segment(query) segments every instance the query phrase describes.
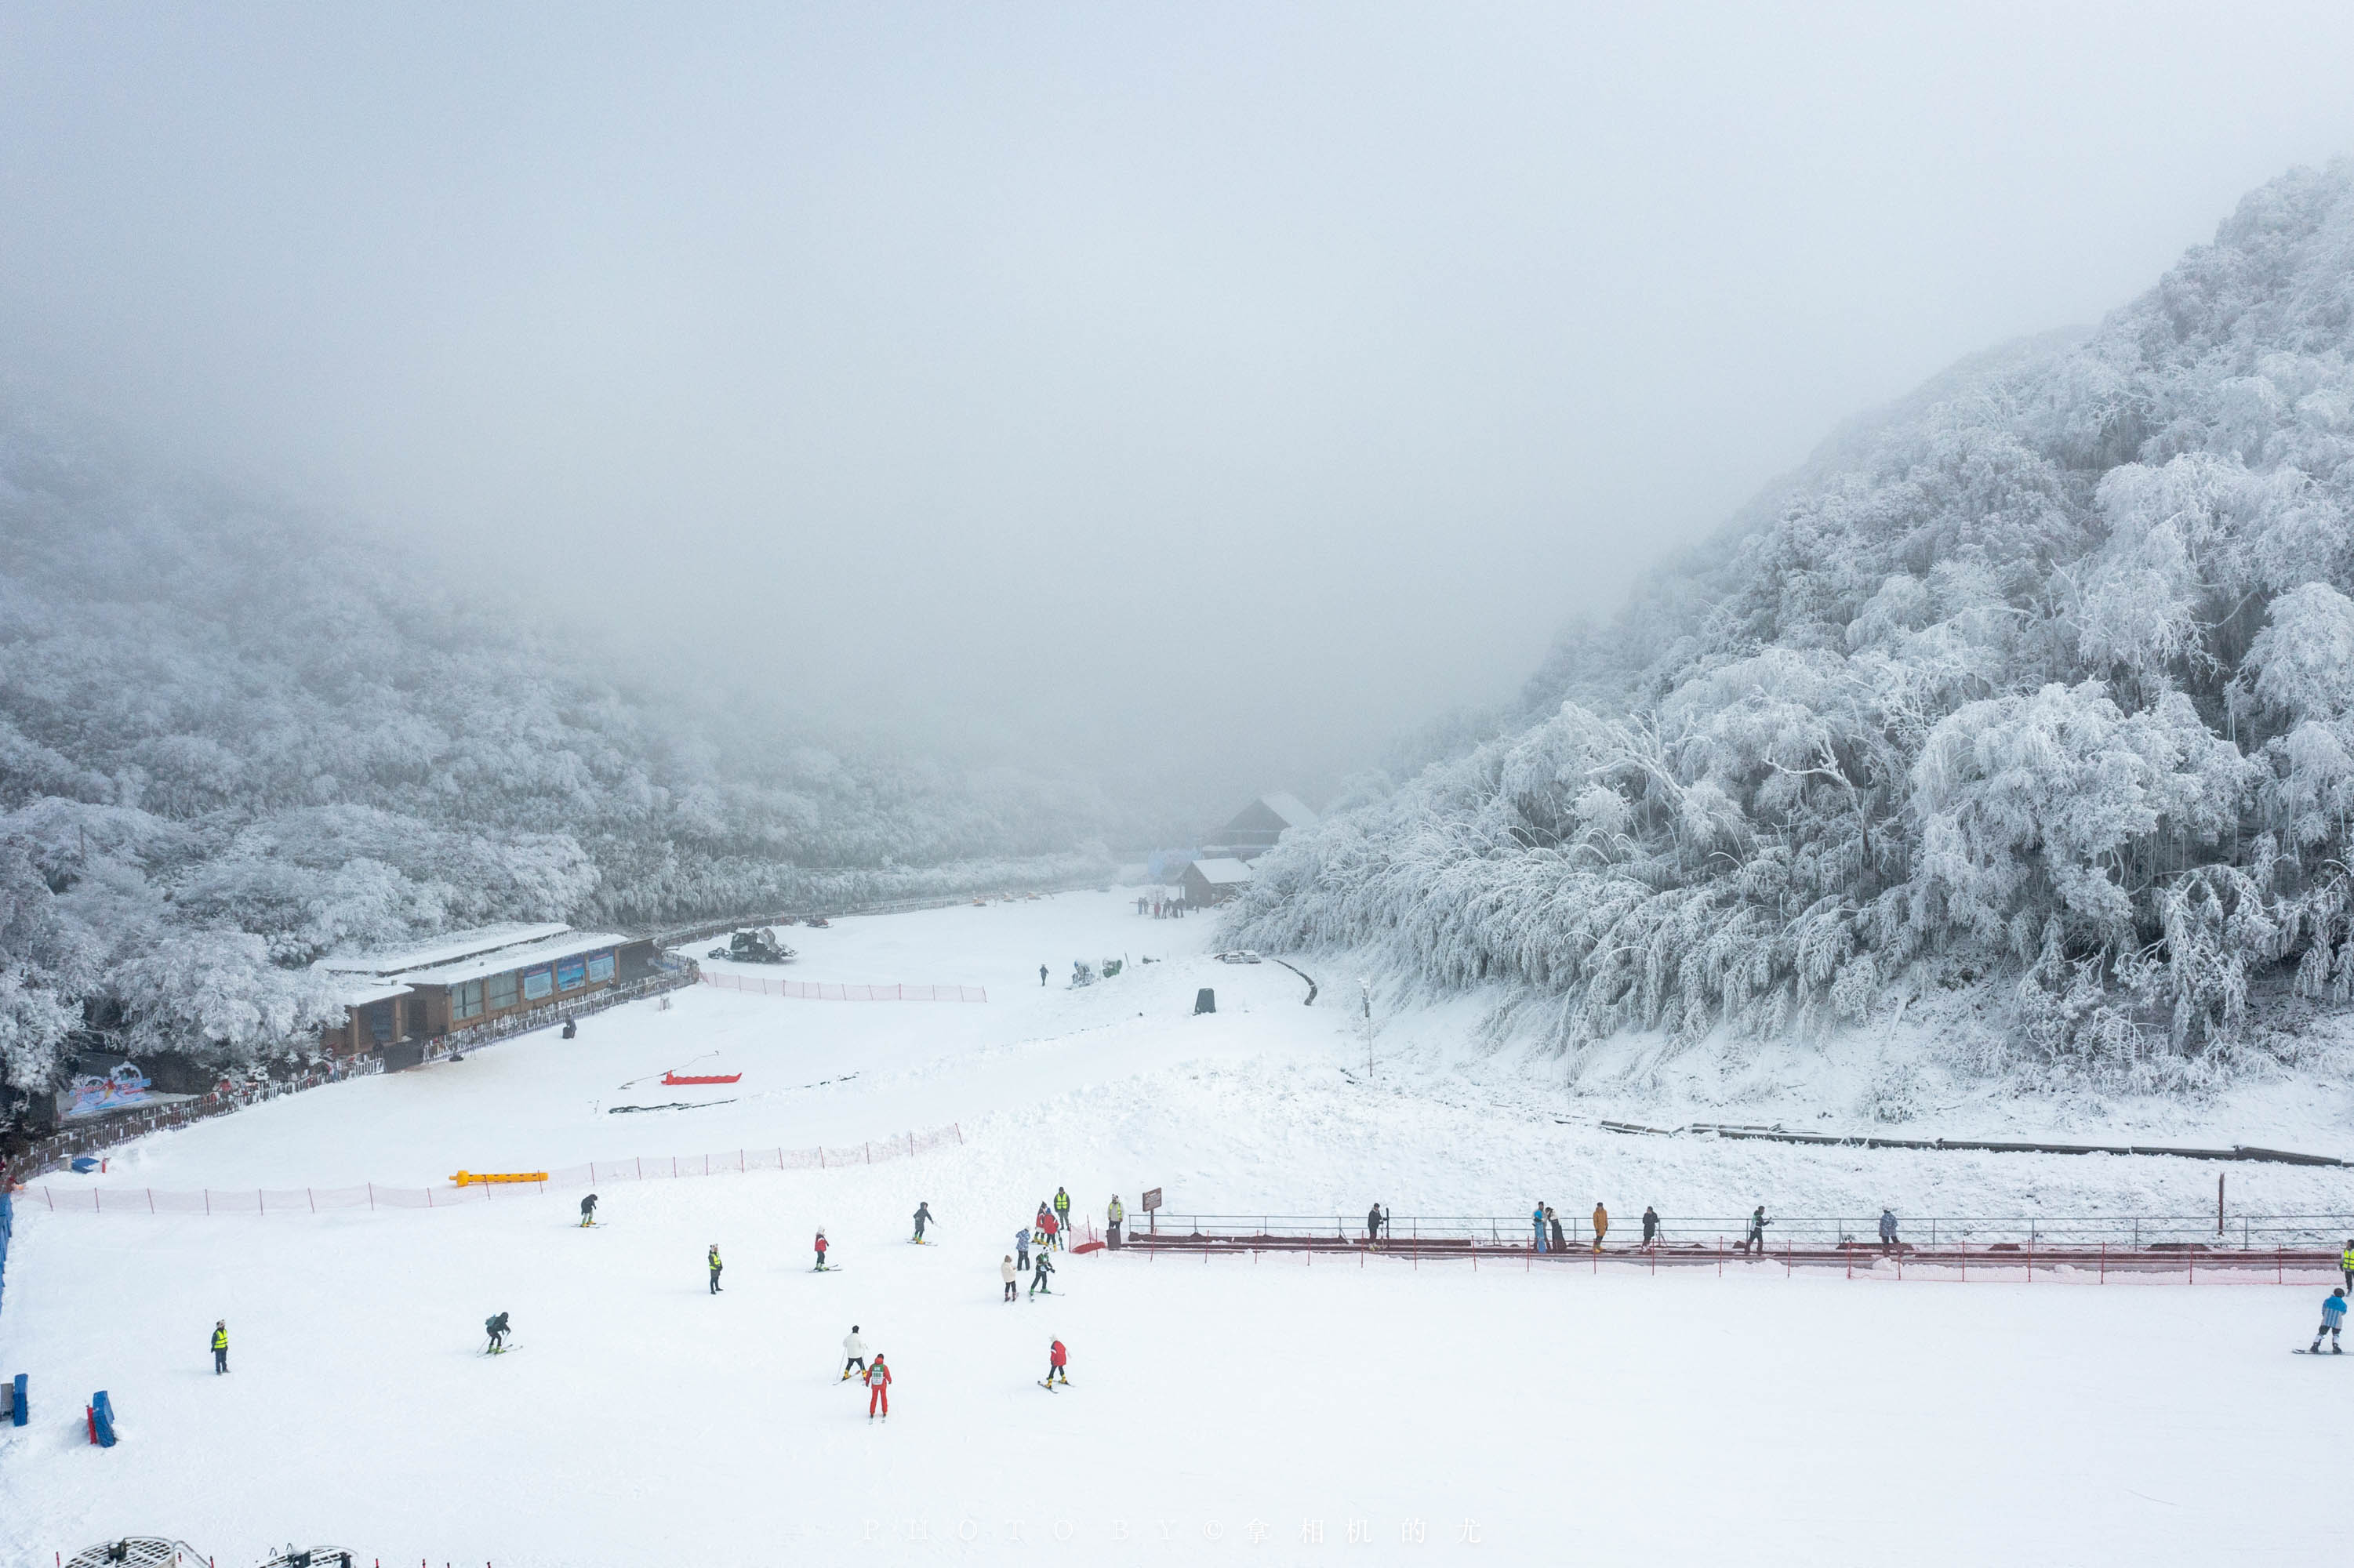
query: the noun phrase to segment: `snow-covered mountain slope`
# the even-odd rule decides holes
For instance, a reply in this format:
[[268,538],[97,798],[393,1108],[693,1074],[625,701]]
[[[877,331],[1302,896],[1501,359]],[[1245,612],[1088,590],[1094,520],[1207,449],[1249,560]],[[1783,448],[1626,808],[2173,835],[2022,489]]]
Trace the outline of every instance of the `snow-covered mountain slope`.
[[2065,1080],[2141,1089],[2203,1084],[2354,992],[2354,163],[2295,172],[2250,195],[2215,237],[2094,332],[1988,356],[1834,442],[1778,500],[1655,581],[1613,624],[1566,637],[1538,683],[1553,711],[1359,809],[1286,839],[1233,916],[1234,939],[1286,950],[1361,949],[1426,988],[1508,987],[1545,1039],[1575,1052],[1625,1031],[1805,1038],[1906,1016],[1951,1022],[1959,1051]]
[[[762,708],[642,679],[575,632],[551,635],[486,588],[470,601],[443,589],[469,579],[417,553],[190,482],[0,408],[0,1127],[8,1118],[7,1091],[52,1087],[63,1031],[135,1010],[158,1046],[231,1058],[297,1050],[327,1005],[302,973],[315,955],[476,923],[551,919],[633,924],[818,903],[1066,883],[1106,869],[1098,842],[1117,813],[1086,779],[909,755],[872,736],[842,741]],[[790,688],[792,657],[769,671],[714,673],[720,692]]]
[[[1141,921],[1113,895],[842,921],[805,938],[808,979],[983,985],[990,1001],[962,1005],[790,1001],[705,987],[484,1049],[461,1062],[313,1091],[130,1146],[95,1178],[106,1213],[55,1212],[23,1197],[0,1328],[0,1372],[31,1374],[34,1425],[0,1430],[0,1561],[29,1562],[133,1530],[165,1530],[234,1564],[291,1538],[355,1546],[364,1560],[557,1564],[997,1562],[1062,1551],[1085,1563],[1319,1562],[1352,1549],[1367,1561],[1553,1563],[1579,1554],[1682,1562],[1735,1537],[1762,1563],[2276,1559],[2330,1529],[2333,1495],[2285,1480],[2342,1400],[2341,1372],[2285,1353],[2309,1337],[2324,1283],[2176,1286],[1787,1276],[1771,1263],[1649,1274],[1627,1257],[1534,1267],[1392,1258],[1068,1256],[1049,1297],[1004,1303],[998,1273],[1014,1230],[1060,1184],[1085,1215],[1159,1185],[1172,1211],[1246,1214],[1524,1213],[1532,1202],[1668,1213],[1873,1214],[2211,1213],[2214,1167],[2185,1160],[1940,1154],[1614,1137],[1527,1059],[1466,1054],[1476,1002],[1401,1011],[1366,1082],[1346,976],[1329,974],[1316,1006],[1288,970],[1214,962],[1211,923]],[[224,1215],[140,1212],[141,1189],[433,1183],[453,1171],[864,1139],[955,1120],[962,1143],[874,1166],[606,1184],[594,1233],[571,1224],[580,1189],[509,1190],[458,1208]],[[2342,1107],[2282,1124],[2276,1104],[2119,1107],[2109,1128],[2226,1142],[2261,1123],[2345,1153]],[[2232,1166],[2232,1214],[2338,1207],[2342,1171]],[[896,1370],[889,1425],[870,1430],[838,1345],[854,1323]],[[1934,1131],[2061,1130],[2056,1106],[1966,1107]],[[82,1440],[81,1402],[108,1389],[125,1436],[103,1452]],[[738,1086],[682,1090],[638,1081],[684,1064],[745,1074]],[[1156,958],[1083,991],[1064,984],[1072,958]],[[510,1312],[520,1352],[482,1359],[478,1324]],[[1072,1389],[1040,1389],[1052,1338],[1070,1348]],[[822,1224],[843,1271],[815,1276],[804,1247]],[[215,1378],[206,1344],[226,1317],[232,1372]],[[906,1242],[918,1200],[937,1216],[926,1247]],[[642,1099],[700,1102],[692,1110],[611,1114]],[[706,1291],[705,1247],[726,1260],[722,1294]]]

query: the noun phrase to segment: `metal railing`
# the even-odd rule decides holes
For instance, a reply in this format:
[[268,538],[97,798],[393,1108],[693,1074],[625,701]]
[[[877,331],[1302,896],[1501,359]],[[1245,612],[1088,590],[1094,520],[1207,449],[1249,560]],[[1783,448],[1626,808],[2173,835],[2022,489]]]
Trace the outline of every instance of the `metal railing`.
[[[1898,1240],[1907,1247],[2012,1245],[2059,1250],[2106,1247],[2115,1250],[2336,1248],[2354,1234],[2354,1213],[2226,1214],[2221,1226],[2212,1213],[2196,1215],[1899,1216]],[[1128,1231],[1134,1243],[1320,1243],[1362,1245],[1368,1240],[1368,1216],[1182,1214],[1134,1215]],[[1379,1238],[1386,1245],[1530,1248],[1536,1238],[1532,1217],[1392,1215]],[[1787,1216],[1767,1214],[1767,1246],[1813,1251],[1881,1245],[1877,1216]],[[1750,1231],[1750,1216],[1660,1216],[1656,1239],[1669,1246],[1738,1246]],[[1603,1241],[1607,1250],[1643,1245],[1641,1217],[1611,1216]],[[1590,1217],[1562,1215],[1564,1250],[1591,1250],[1596,1238]],[[1549,1227],[1543,1250],[1553,1245]]]

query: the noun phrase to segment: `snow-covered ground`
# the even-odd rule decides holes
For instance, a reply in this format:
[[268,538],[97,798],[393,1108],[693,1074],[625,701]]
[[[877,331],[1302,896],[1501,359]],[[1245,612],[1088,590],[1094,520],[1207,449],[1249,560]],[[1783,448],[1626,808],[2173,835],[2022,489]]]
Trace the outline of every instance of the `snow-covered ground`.
[[[609,1563],[864,1561],[1264,1562],[1749,1558],[1805,1563],[2274,1559],[2330,1537],[2328,1489],[2300,1485],[2354,1370],[2286,1355],[2310,1333],[2322,1287],[2067,1287],[1787,1277],[1776,1267],[1651,1275],[1279,1257],[1200,1263],[1097,1254],[1067,1260],[1055,1298],[1002,1303],[996,1268],[1015,1227],[1059,1182],[1086,1212],[1157,1184],[1182,1212],[1516,1213],[1546,1198],[1565,1213],[1729,1214],[1765,1200],[1785,1213],[2041,1213],[2211,1211],[2214,1168],[2185,1161],[1881,1152],[1605,1135],[1596,1109],[1856,1125],[1837,1070],[1758,1054],[1702,1081],[1573,1099],[1541,1059],[1472,1046],[1480,1007],[1468,1001],[1395,1018],[1365,1083],[1350,976],[1329,973],[1315,1008],[1288,969],[1213,963],[1211,922],[1140,922],[1117,893],[863,919],[791,934],[794,980],[985,985],[985,1004],[801,1002],[700,988],[440,1065],[297,1096],[118,1151],[108,1188],[426,1186],[451,1172],[862,1140],[956,1122],[964,1143],[875,1167],[608,1185],[599,1231],[572,1226],[575,1191],[445,1210],[232,1217],[55,1214],[24,1202],[0,1330],[0,1373],[32,1373],[36,1422],[0,1433],[0,1561],[32,1563],[124,1531],[177,1534],[234,1565],[288,1540],[344,1542],[382,1563]],[[2273,1087],[2190,1111],[2147,1109],[2169,1135],[2343,1150],[2335,1101]],[[2232,1166],[2235,1210],[2347,1208],[2342,1172]],[[896,1371],[887,1428],[834,1376],[853,1322]],[[1919,1132],[2083,1130],[2084,1107],[1972,1107]],[[124,1441],[103,1453],[81,1442],[80,1404],[102,1386],[118,1408]],[[1083,991],[1065,986],[1073,958],[1161,959]],[[482,1318],[512,1313],[519,1353],[478,1357]],[[733,1088],[663,1088],[670,1066],[746,1075]],[[215,1318],[229,1319],[233,1374],[216,1380],[204,1347]],[[1070,1391],[1037,1387],[1055,1336],[1072,1350]],[[823,1224],[843,1271],[812,1274],[806,1244]],[[932,1247],[905,1242],[919,1198],[938,1216]],[[714,1241],[726,1258],[724,1295],[706,1293],[702,1257]],[[699,1108],[615,1115],[614,1106],[679,1101]],[[1217,988],[1217,1013],[1190,1015],[1199,986]]]

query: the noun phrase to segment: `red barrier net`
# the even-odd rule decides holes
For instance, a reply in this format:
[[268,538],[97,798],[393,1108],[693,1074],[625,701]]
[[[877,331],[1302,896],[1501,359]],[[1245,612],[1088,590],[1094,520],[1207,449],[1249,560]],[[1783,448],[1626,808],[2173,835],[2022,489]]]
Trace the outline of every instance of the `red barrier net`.
[[986,1002],[985,988],[953,985],[851,985],[802,982],[748,976],[716,973],[706,970],[700,975],[703,982],[721,989],[800,1000],[868,1001],[878,1001]]
[[923,1132],[911,1132],[856,1145],[744,1150],[698,1155],[647,1157],[589,1163],[549,1171],[544,1182],[445,1186],[421,1189],[366,1184],[359,1188],[205,1190],[196,1192],[110,1186],[62,1188],[48,1183],[25,1190],[24,1201],[59,1213],[238,1214],[295,1214],[345,1210],[433,1209],[511,1201],[555,1188],[579,1188],[634,1181],[672,1180],[767,1171],[813,1171],[886,1162],[962,1143],[960,1126],[953,1125]]

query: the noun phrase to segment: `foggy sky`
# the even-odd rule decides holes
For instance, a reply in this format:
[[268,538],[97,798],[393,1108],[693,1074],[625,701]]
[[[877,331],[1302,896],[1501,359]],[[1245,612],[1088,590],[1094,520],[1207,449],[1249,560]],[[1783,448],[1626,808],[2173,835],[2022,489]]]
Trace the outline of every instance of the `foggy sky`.
[[817,712],[985,751],[1076,760],[1205,801],[1283,786],[1315,796],[1440,708],[1510,697],[1566,615],[1612,604],[1636,572],[1712,525],[1847,417],[1999,340],[2096,317],[2142,289],[2262,180],[2354,148],[2349,7],[1974,6],[1932,20],[1859,8],[1395,7],[1334,6],[676,8],[9,6],[0,16],[0,361],[15,395],[95,413],[181,459],[411,540],[387,574],[524,602],[608,643],[619,663],[742,681]]

